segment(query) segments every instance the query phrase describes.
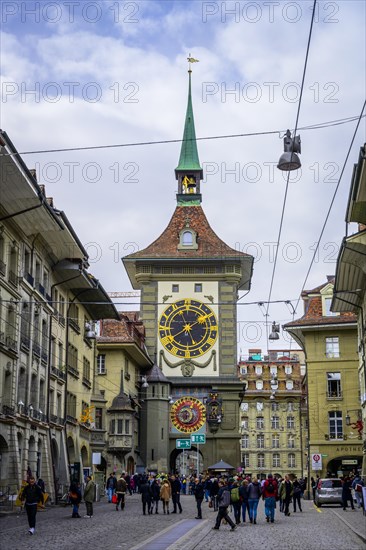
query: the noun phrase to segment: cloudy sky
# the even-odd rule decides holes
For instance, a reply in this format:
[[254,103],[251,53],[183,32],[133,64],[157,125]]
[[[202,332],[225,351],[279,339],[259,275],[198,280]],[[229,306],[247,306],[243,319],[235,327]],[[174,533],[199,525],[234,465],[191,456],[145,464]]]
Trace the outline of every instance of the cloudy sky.
[[[268,300],[287,177],[275,167],[283,148],[283,131],[295,128],[313,2],[299,2],[91,1],[16,2],[4,0],[1,7],[1,126],[11,138],[19,152],[181,139],[187,100],[187,57],[189,53],[200,61],[193,66],[192,89],[197,137],[274,132],[265,135],[199,141],[198,148],[206,180],[202,183],[203,207],[213,229],[229,246],[256,256],[251,291],[238,304],[238,348],[244,355],[250,347],[266,347],[265,321],[283,324],[293,317],[284,303],[270,305],[267,318],[256,302]],[[148,245],[164,230],[175,208],[177,187],[174,172],[179,157],[180,143],[128,147],[22,155],[29,168],[37,168],[39,183],[43,183],[58,209],[64,210],[89,253],[91,270],[108,291],[132,291],[119,258]],[[272,300],[291,300],[296,305],[356,127],[356,121],[319,129],[301,129],[301,171],[291,173],[271,297]],[[300,128],[360,115],[365,95],[365,2],[349,0],[317,3],[298,124]],[[362,119],[331,213],[305,288],[317,287],[334,271],[340,243],[345,231],[344,219],[352,169],[365,138],[365,123]],[[275,347],[289,347],[289,338],[283,333]],[[302,303],[298,304],[296,317],[302,316]],[[120,310],[137,307],[121,303]]]

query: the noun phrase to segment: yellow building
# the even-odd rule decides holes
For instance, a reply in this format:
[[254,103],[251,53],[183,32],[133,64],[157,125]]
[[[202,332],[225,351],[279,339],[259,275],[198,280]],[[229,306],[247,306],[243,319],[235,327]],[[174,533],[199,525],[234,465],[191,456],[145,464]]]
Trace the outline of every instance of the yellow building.
[[147,354],[145,345],[144,328],[136,312],[119,313],[119,320],[109,320],[101,321],[97,343],[98,351],[96,369],[94,394],[92,400],[94,411],[94,424],[92,434],[92,448],[94,452],[100,452],[102,456],[101,464],[98,469],[104,472],[126,471],[131,475],[144,466],[140,458],[140,430],[141,390],[143,384],[148,385],[146,379],[147,369],[151,369],[153,364]]
[[354,222],[358,223],[358,231],[343,239],[337,263],[336,276],[332,306],[332,310],[338,312],[352,312],[357,316],[358,334],[359,365],[360,401],[355,408],[350,410],[347,418],[349,423],[358,433],[363,442],[363,459],[362,474],[366,479],[366,371],[366,361],[365,357],[366,343],[366,327],[365,323],[366,315],[366,144],[360,150],[358,163],[354,167],[348,203],[346,213],[346,223]]
[[288,324],[284,327],[303,348],[306,356],[307,383],[308,393],[309,461],[308,465],[309,477],[317,473],[323,477],[329,474],[340,476],[361,467],[362,457],[362,445],[358,434],[352,427],[347,425],[347,418],[349,411],[359,408],[359,396],[356,316],[352,313],[337,314],[330,310],[333,295],[334,277],[329,277],[327,282],[312,290],[303,292],[305,312],[303,317]]
[[299,477],[306,477],[306,471],[303,452],[305,432],[300,428],[304,423],[304,394],[302,388],[302,375],[299,355],[296,350],[288,351],[274,350],[269,352],[268,356],[263,356],[260,349],[250,350],[247,358],[241,358],[239,365],[239,378],[246,383],[246,392],[240,407],[241,455],[241,465],[246,474],[255,474],[263,479],[269,472],[283,476],[287,474]]

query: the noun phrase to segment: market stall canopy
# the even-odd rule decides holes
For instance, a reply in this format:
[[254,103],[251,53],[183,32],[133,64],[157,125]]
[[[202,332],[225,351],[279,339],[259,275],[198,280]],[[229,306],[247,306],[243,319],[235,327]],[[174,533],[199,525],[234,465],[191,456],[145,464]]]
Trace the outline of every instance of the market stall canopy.
[[213,465],[208,467],[208,470],[212,470],[221,471],[232,470],[236,468],[222,460],[219,461],[219,462]]

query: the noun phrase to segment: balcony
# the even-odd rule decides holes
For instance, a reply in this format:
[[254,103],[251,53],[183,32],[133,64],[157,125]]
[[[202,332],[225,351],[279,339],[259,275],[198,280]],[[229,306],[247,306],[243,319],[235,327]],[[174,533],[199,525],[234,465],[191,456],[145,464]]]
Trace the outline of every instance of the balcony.
[[338,400],[343,399],[343,395],[341,390],[337,390],[335,391],[328,391],[327,394],[327,399],[336,400]]
[[16,408],[12,407],[6,405],[3,405],[2,409],[2,413],[6,416],[15,417],[15,409]]
[[27,351],[29,351],[30,347],[30,339],[29,337],[25,335],[21,335],[21,348]]
[[5,345],[6,339],[5,334],[4,332],[0,332],[0,344]]
[[4,261],[0,260],[0,275],[5,276],[6,274],[6,265]]
[[65,317],[63,315],[59,313],[58,316],[58,322],[63,326],[65,326]]
[[69,325],[78,335],[81,332],[79,324],[74,320],[73,319],[69,319]]
[[68,372],[73,376],[76,378],[79,378],[80,374],[80,372],[75,368],[69,365],[68,366]]
[[86,387],[90,389],[92,385],[90,380],[87,378],[83,376],[82,378],[82,382]]
[[113,434],[108,436],[108,450],[111,452],[121,452],[126,453],[132,451],[132,436],[128,435],[119,435]]
[[14,339],[10,336],[6,336],[6,346],[11,350],[15,352],[17,351],[17,343],[15,339]]
[[33,354],[40,358],[41,355],[41,348],[39,343],[34,341],[33,342]]
[[70,415],[67,415],[66,418],[66,422],[76,425],[78,424],[78,422],[76,418]]
[[40,283],[37,284],[37,289],[42,296],[45,297],[46,295],[45,289],[44,286]]
[[16,274],[16,273],[11,270],[9,272],[8,279],[10,284],[15,287],[18,287],[18,278]]
[[55,367],[51,367],[51,374],[52,374],[61,379],[65,381],[66,381],[66,374],[64,372],[59,369]]

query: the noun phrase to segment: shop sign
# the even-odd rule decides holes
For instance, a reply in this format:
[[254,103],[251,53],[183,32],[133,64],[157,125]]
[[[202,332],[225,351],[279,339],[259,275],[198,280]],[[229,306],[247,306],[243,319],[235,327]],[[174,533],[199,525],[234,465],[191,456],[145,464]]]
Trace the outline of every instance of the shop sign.
[[342,465],[356,465],[358,464],[358,460],[356,459],[344,459],[346,460],[342,460]]

